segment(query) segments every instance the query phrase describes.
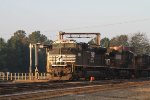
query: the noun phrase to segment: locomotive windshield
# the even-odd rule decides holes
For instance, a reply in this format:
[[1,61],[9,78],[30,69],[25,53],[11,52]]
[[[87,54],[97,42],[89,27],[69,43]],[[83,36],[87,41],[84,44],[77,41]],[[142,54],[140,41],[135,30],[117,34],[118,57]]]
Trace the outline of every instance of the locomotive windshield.
[[55,43],[57,44],[53,44],[53,48],[76,48],[76,44],[74,43]]

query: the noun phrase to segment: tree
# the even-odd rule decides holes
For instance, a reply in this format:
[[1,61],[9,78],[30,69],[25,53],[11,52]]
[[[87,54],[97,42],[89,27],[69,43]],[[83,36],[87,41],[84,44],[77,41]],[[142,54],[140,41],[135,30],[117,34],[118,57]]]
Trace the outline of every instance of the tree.
[[110,42],[110,46],[129,46],[128,40],[128,36],[126,35],[119,35],[121,36],[117,36],[111,39]]
[[6,43],[4,39],[2,38],[0,38],[0,70],[3,71],[7,71],[6,65],[7,67],[6,63],[7,65],[7,59],[6,61],[7,55],[6,48],[7,50],[6,45]]
[[96,42],[96,37],[92,39],[87,43],[90,44],[96,44],[95,40]]
[[131,47],[132,46],[135,50],[135,52],[137,55],[148,54],[150,53],[150,46],[149,41],[145,34],[143,33],[135,33],[131,38],[130,43],[129,41]]
[[[37,43],[48,44],[52,43],[52,41],[47,39],[46,35],[40,34],[40,31],[36,31],[29,35],[29,37],[26,36],[26,32],[23,30],[17,30],[9,40],[8,38],[7,44],[2,37],[1,39],[0,37],[0,69],[5,71],[16,72],[29,72],[29,43]],[[43,50],[39,51],[39,57],[40,71],[44,69],[45,69],[46,63],[46,56],[44,48]]]
[[29,50],[28,43],[25,31],[21,30],[19,30],[15,32],[13,36],[9,39],[7,43],[8,45],[7,44],[8,51],[7,51],[9,56],[7,58],[9,69],[10,71],[19,72],[26,72],[28,71],[29,61]]
[[105,47],[108,48],[109,46],[109,42],[110,42],[109,38],[104,37],[106,38],[101,39],[100,43],[101,47]]
[[6,48],[6,43],[4,39],[2,38],[0,38],[0,51],[1,51]]
[[45,35],[41,34],[40,35],[40,31],[35,31],[31,33],[28,37],[30,43],[37,43],[48,44],[52,43],[52,40],[48,40],[48,39]]

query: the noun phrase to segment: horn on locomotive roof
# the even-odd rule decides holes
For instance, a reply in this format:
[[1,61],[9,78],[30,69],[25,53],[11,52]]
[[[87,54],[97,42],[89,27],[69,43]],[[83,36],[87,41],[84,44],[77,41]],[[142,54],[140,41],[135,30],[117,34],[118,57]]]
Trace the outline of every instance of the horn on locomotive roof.
[[[59,34],[59,38],[60,40],[64,38],[63,37],[64,35],[68,35],[72,38],[85,38],[87,37],[80,37],[80,35],[87,35],[85,36],[90,35],[96,35],[96,44],[99,45],[100,45],[100,33],[68,33],[60,31]],[[78,35],[75,37],[71,36],[73,35]],[[77,37],[77,36],[78,36],[79,37]]]

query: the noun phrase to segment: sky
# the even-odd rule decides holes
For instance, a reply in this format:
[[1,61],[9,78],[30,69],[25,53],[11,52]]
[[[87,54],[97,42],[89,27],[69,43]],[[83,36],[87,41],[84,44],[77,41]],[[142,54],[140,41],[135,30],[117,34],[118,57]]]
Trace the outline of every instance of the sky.
[[20,30],[24,30],[27,34],[28,35],[34,31],[41,31],[41,35],[42,34],[46,35],[49,39],[56,39],[58,31],[71,32],[97,32],[101,33],[101,38],[106,37],[111,38],[118,35],[125,34],[131,36],[135,33],[140,32],[146,33],[147,36],[150,40],[150,0],[0,0],[0,37],[2,37],[7,40],[8,39],[12,36],[15,31]]

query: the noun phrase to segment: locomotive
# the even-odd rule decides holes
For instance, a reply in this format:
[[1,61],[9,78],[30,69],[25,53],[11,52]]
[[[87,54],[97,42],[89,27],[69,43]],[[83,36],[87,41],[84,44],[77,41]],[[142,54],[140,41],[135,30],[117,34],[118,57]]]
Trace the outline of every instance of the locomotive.
[[148,55],[137,55],[133,52],[134,50],[134,48],[130,47],[126,47],[121,46],[117,47],[112,47],[108,48],[113,50],[111,51],[109,56],[111,59],[111,61],[110,66],[112,67],[116,67],[114,68],[118,70],[114,72],[116,73],[116,76],[122,77],[121,76],[130,78],[133,77],[149,77],[150,72],[149,67],[150,69],[150,56]]
[[[100,79],[121,78],[125,78],[138,77],[142,76],[147,77],[149,76],[150,60],[150,56],[148,55],[135,55],[132,51],[130,47],[125,47],[121,46],[117,47],[110,47],[108,48],[100,47],[100,33],[71,33],[59,32],[59,39],[55,41],[46,49],[47,59],[47,64],[46,69],[47,75],[49,80],[71,80],[86,79],[90,79],[90,77],[95,77],[95,79]],[[69,35],[72,39],[74,35],[78,35],[78,38],[81,38],[81,35],[87,36],[90,35],[94,35],[92,34],[96,35],[96,44],[94,45],[86,43],[81,43],[83,42],[77,43],[75,40],[63,39],[63,35]]]

